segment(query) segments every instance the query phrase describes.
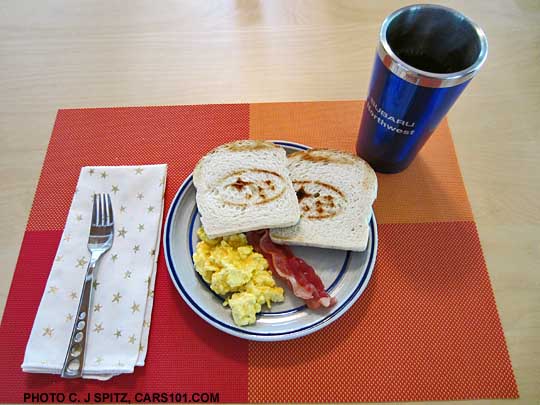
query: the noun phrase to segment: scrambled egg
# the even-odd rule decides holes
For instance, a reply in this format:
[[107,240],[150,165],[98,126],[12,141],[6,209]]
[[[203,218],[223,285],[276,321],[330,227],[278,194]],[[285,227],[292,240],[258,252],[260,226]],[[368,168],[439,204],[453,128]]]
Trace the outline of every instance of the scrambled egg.
[[265,303],[271,309],[271,302],[284,302],[284,292],[282,288],[277,287],[271,273],[268,269],[268,261],[260,254],[253,251],[253,247],[248,242],[245,234],[237,234],[221,238],[209,239],[202,227],[196,232],[201,241],[197,245],[193,258],[196,270],[209,285],[213,291],[225,298],[224,305],[228,305],[231,309],[234,322],[239,326],[243,326],[255,323],[256,315]]

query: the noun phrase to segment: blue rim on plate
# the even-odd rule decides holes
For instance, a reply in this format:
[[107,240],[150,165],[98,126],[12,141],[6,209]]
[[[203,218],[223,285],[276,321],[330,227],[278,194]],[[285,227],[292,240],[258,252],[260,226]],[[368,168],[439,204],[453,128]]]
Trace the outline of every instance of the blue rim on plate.
[[[365,290],[373,271],[377,250],[377,231],[376,220],[373,213],[369,224],[371,243],[365,271],[355,287],[345,300],[338,302],[336,309],[322,318],[305,326],[283,332],[258,332],[243,327],[233,326],[213,316],[200,305],[196,301],[182,283],[178,274],[178,269],[173,260],[171,236],[173,228],[174,218],[177,212],[178,206],[187,191],[193,186],[191,174],[183,183],[174,198],[167,216],[164,233],[164,251],[167,265],[171,279],[176,288],[186,303],[200,316],[206,321],[221,330],[232,335],[251,340],[272,341],[292,339],[312,333],[326,326],[338,318],[349,309]],[[294,150],[308,150],[307,146],[295,143],[282,141],[271,141],[274,143]],[[342,276],[350,259],[351,252],[347,252],[346,259],[337,277],[328,290],[336,284]],[[263,313],[268,316],[280,315],[284,313],[288,314],[292,312],[308,310],[306,306],[302,306],[281,312]],[[198,214],[196,206],[190,218],[190,229],[188,233],[190,238],[193,231],[193,225]],[[192,271],[198,275],[193,267],[184,271]],[[190,245],[190,254],[193,249]]]

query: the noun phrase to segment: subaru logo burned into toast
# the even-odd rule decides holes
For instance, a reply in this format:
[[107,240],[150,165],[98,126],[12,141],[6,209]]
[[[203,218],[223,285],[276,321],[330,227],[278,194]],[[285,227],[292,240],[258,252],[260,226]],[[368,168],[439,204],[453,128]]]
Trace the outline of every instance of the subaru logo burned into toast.
[[263,169],[247,169],[245,170],[239,170],[229,174],[221,179],[213,190],[219,194],[223,202],[228,205],[244,207],[252,205],[260,205],[268,203],[279,198],[285,193],[286,187],[286,181],[281,175],[275,172]]
[[331,218],[341,213],[346,203],[346,199],[345,195],[339,188],[327,183],[319,181],[293,181],[294,186],[300,207],[302,217],[309,219],[322,219]]

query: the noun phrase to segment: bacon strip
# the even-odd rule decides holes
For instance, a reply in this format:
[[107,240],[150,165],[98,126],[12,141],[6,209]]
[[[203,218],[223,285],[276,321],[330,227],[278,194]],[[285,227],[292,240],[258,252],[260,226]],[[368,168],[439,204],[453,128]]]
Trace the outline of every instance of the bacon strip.
[[255,251],[262,254],[266,258],[273,273],[277,275],[288,283],[294,294],[296,296],[304,300],[309,308],[314,309],[321,307],[330,307],[336,303],[336,299],[330,296],[325,290],[322,282],[312,267],[303,260],[295,256],[291,250],[286,246],[274,244],[270,238],[268,230],[247,232],[248,241],[253,246]]

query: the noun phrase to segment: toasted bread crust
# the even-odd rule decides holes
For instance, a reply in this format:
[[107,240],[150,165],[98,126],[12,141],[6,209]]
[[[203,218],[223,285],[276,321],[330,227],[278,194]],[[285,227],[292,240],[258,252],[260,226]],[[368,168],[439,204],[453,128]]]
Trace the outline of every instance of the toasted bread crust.
[[296,152],[289,155],[288,156],[289,159],[294,158],[300,160],[304,160],[314,162],[326,163],[349,164],[358,164],[359,162],[366,163],[360,158],[350,153],[342,151],[329,149],[311,149],[309,150]]
[[259,140],[240,140],[229,143],[221,145],[217,147],[208,153],[208,155],[220,151],[226,150],[239,152],[242,151],[249,151],[267,149],[271,149],[280,148],[280,147],[270,142],[263,141]]
[[198,171],[200,166],[206,158],[216,153],[224,151],[229,151],[238,152],[259,150],[266,149],[271,149],[280,148],[280,146],[273,144],[274,143],[258,140],[240,140],[221,145],[213,149],[200,159],[194,169],[194,172]]

